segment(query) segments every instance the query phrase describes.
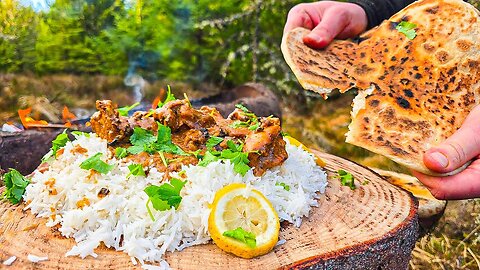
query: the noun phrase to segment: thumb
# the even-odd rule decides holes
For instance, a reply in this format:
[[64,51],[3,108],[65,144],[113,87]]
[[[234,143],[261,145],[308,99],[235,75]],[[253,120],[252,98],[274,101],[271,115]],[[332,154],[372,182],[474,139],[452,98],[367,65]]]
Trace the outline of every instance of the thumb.
[[347,12],[343,9],[336,9],[332,8],[326,10],[322,17],[320,22],[309,34],[304,37],[303,41],[309,46],[314,48],[319,49],[323,48],[330,44],[337,35],[342,32],[349,23],[350,18]]
[[424,162],[427,167],[432,170],[443,173],[450,172],[460,167],[472,159],[480,154],[480,125],[478,124],[480,121],[480,106],[476,106],[470,113],[460,128],[451,136],[439,145],[428,150],[423,157]]

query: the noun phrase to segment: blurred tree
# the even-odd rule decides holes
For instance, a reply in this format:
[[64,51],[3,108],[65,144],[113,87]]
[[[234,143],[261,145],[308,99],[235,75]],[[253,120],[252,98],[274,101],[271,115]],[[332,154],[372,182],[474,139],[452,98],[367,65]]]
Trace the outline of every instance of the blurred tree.
[[31,70],[31,66],[35,61],[34,45],[36,37],[35,26],[37,22],[37,16],[31,8],[21,6],[17,0],[2,0],[0,3],[0,70],[8,72],[19,72]]
[[[200,82],[210,82],[218,85],[231,86],[248,81],[257,81],[268,82],[283,91],[289,91],[292,80],[289,69],[285,64],[279,48],[286,12],[299,0],[257,0],[253,1],[241,0],[212,1],[206,0],[181,0],[177,1],[159,0],[56,0],[48,10],[35,13],[30,9],[19,7],[14,0],[3,0],[11,4],[2,9],[1,21],[6,25],[10,17],[22,22],[36,22],[23,28],[31,44],[14,45],[4,40],[0,44],[0,50],[4,50],[5,61],[0,65],[0,70],[10,72],[31,70],[39,74],[59,73],[124,75],[128,72],[138,72],[150,79],[160,78],[179,81]],[[32,51],[29,59],[25,53],[19,54],[18,51]],[[13,28],[4,33],[21,33]],[[18,16],[6,16],[10,12],[18,12]],[[32,63],[28,66],[21,63]]]

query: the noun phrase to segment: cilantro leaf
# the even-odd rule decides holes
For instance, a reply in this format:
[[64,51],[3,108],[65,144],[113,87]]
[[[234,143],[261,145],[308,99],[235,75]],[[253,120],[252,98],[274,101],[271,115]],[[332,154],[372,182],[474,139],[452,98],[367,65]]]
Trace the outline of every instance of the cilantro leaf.
[[242,104],[236,104],[235,107],[241,110],[245,113],[249,113],[251,111]]
[[129,171],[130,171],[128,175],[127,174],[127,178],[132,175],[137,176],[146,176],[145,172],[142,165],[140,164],[132,164],[128,166]]
[[212,153],[213,152],[207,151],[203,157],[199,162],[197,165],[205,167],[206,166],[210,163],[216,161],[220,159]]
[[164,101],[163,102],[159,102],[158,107],[156,108],[160,108],[162,107],[167,103],[171,101],[176,100],[176,97],[171,93],[171,89],[169,84],[167,87],[167,95]]
[[278,186],[282,186],[286,191],[290,191],[290,186],[282,182],[278,182],[274,185]]
[[229,230],[224,232],[223,235],[224,236],[232,238],[244,243],[249,247],[251,248],[255,248],[256,246],[256,236],[252,233],[245,230],[241,227],[239,227],[234,230]]
[[96,171],[102,174],[106,174],[114,168],[114,165],[110,165],[107,163],[101,160],[100,158],[102,155],[102,153],[98,153],[93,156],[87,159],[80,164],[80,168],[82,169],[89,170],[91,169]]
[[248,165],[249,161],[248,157],[248,153],[246,153],[239,151],[238,152],[231,149],[224,149],[220,154],[220,158],[226,160],[228,159],[234,166],[234,171],[242,175],[243,176],[250,170],[250,166]]
[[241,152],[243,148],[243,144],[237,144],[239,145],[235,144],[232,140],[228,140],[230,141],[227,141],[227,146],[233,151],[237,152]]
[[402,21],[396,26],[396,30],[405,35],[408,39],[413,40],[416,36],[417,35],[415,29],[417,26],[416,24],[406,21]]
[[126,148],[121,147],[117,147],[115,150],[115,156],[119,159],[121,159],[127,156],[128,154],[128,152]]
[[135,127],[133,133],[130,138],[130,142],[134,145],[141,145],[148,144],[152,143],[156,141],[156,138],[152,132],[148,130],[139,127]]
[[56,157],[57,151],[65,146],[68,141],[70,141],[66,132],[67,131],[66,128],[63,132],[58,135],[57,136],[52,142],[52,146],[50,150],[42,159],[42,161],[46,161],[47,160],[51,157]]
[[223,141],[223,138],[214,136],[211,137],[207,140],[206,145],[207,149],[211,149]]
[[236,144],[230,139],[227,143],[228,149],[225,149],[220,152],[214,151],[207,151],[203,157],[198,164],[200,166],[205,166],[212,162],[219,160],[229,160],[234,166],[234,171],[244,176],[252,168],[248,165],[249,161],[248,156],[249,153],[242,152],[243,144]]
[[350,188],[351,190],[355,190],[356,188],[354,181],[354,178],[352,174],[343,170],[338,170],[339,180],[340,178],[341,184],[342,186],[346,186]]
[[181,155],[187,155],[181,148],[173,143],[171,139],[171,130],[168,126],[158,123],[158,127],[157,138],[155,143],[154,146],[157,151],[159,151],[176,154]]
[[255,123],[248,127],[250,128],[247,129],[254,131],[256,131],[260,126],[260,124],[257,120]]
[[81,136],[84,136],[88,138],[90,137],[90,133],[79,131],[78,130],[70,132],[76,137],[74,138],[77,138]]
[[163,211],[171,209],[171,207],[175,207],[176,210],[181,202],[182,198],[180,195],[180,191],[186,183],[186,181],[182,181],[176,178],[172,178],[169,183],[165,183],[160,186],[152,185],[145,188],[144,191],[149,197],[149,199],[152,203],[153,208],[159,211]]
[[31,182],[21,174],[21,173],[14,169],[10,169],[10,171],[3,176],[3,180],[5,185],[5,190],[2,195],[3,198],[9,200],[13,204],[18,204],[21,200],[26,188]]
[[119,114],[119,115],[124,116],[128,116],[129,111],[133,109],[139,105],[141,103],[137,102],[131,105],[132,106],[127,106],[119,108],[117,110]]

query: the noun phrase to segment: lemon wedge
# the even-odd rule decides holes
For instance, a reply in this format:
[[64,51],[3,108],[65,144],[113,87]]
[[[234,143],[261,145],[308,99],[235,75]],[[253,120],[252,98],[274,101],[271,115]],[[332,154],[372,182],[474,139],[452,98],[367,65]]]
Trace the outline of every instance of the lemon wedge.
[[235,183],[226,186],[216,192],[208,222],[208,229],[212,239],[217,246],[223,250],[243,258],[251,258],[263,255],[272,250],[278,240],[280,225],[278,215],[269,200],[261,193],[242,183]]
[[325,161],[319,157],[314,154],[311,150],[299,141],[296,139],[290,136],[285,136],[285,137],[290,143],[291,144],[295,146],[300,147],[304,150],[314,155],[316,164],[321,167],[325,167],[326,165]]

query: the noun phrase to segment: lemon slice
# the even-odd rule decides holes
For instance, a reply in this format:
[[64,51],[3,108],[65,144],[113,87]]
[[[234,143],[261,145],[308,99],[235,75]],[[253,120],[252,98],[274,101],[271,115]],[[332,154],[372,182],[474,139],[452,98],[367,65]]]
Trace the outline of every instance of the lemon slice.
[[[208,226],[209,232],[215,244],[220,248],[225,251],[244,258],[251,258],[265,254],[272,250],[278,240],[280,225],[278,215],[269,200],[260,192],[249,187],[242,183],[233,183],[217,191],[214,200],[208,222]],[[236,238],[231,234],[241,236]]]
[[285,136],[285,137],[290,143],[291,144],[295,146],[300,147],[304,150],[314,155],[316,164],[321,167],[325,167],[326,165],[325,161],[319,157],[314,154],[310,149],[296,139],[290,136]]

